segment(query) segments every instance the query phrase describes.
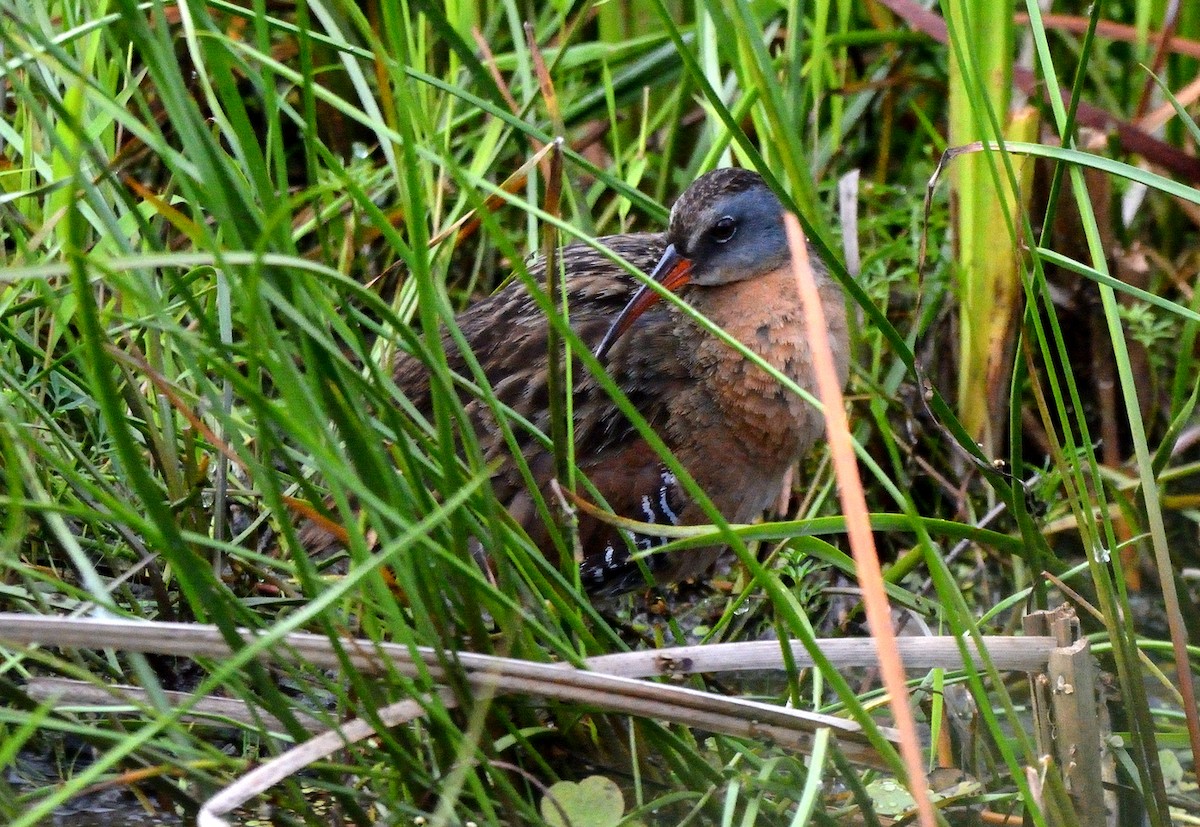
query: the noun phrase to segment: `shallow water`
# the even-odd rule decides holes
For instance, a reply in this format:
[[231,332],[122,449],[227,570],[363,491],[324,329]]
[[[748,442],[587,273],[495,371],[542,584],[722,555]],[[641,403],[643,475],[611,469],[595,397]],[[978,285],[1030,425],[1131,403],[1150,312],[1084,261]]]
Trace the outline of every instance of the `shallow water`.
[[[84,795],[67,802],[38,823],[41,827],[164,827],[174,827],[186,823],[179,816],[158,806],[156,802],[145,803],[125,789],[106,789]],[[5,780],[18,795],[27,795],[61,782],[55,764],[46,756],[34,755],[27,751],[19,756],[15,765],[6,769]],[[147,807],[154,807],[154,812],[148,811]]]

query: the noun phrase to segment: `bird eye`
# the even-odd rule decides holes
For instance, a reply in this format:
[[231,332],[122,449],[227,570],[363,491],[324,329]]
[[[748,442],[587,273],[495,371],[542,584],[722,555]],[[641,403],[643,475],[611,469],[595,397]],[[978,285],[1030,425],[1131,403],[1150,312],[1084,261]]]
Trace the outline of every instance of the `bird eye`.
[[708,233],[710,238],[718,243],[723,244],[729,241],[736,233],[738,225],[736,220],[730,216],[725,216],[720,218]]

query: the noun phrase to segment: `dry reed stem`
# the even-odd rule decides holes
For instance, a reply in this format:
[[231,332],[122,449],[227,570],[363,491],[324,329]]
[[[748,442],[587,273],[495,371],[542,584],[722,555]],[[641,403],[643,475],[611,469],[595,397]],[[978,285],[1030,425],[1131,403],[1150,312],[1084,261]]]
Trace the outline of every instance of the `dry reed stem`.
[[900,752],[907,769],[909,790],[915,801],[922,827],[935,827],[936,821],[922,760],[915,720],[910,706],[903,662],[897,647],[890,606],[884,589],[881,570],[871,531],[869,516],[845,411],[840,381],[835,368],[825,315],[808,255],[806,242],[798,221],[792,214],[784,214],[784,220],[792,255],[793,270],[800,290],[818,394],[824,408],[827,434],[850,544],[863,596],[869,631],[878,645],[881,674],[900,737]]

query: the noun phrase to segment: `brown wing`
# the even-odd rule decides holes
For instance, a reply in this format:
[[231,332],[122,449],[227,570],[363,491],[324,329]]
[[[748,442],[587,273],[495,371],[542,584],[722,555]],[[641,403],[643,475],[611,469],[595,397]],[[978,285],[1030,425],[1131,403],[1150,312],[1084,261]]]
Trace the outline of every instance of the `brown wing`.
[[[516,409],[526,414],[545,408],[545,374],[538,375],[547,358],[547,321],[540,307],[530,296],[524,284],[516,278],[498,292],[478,302],[456,317],[456,322],[494,387],[505,385]],[[589,346],[594,347],[639,285],[621,266],[589,246],[578,242],[560,250],[560,260],[567,277],[568,307],[574,329]],[[645,272],[655,265],[665,246],[662,234],[630,234],[599,238],[598,242]],[[405,353],[398,355],[394,368],[395,381],[424,413],[429,411],[429,384],[424,364]],[[442,341],[451,370],[467,376],[467,360],[446,333]],[[540,255],[528,264],[529,271],[538,282],[545,285],[545,261]]]
[[[545,432],[548,428],[547,323],[545,315],[521,282],[515,282],[474,305],[455,319],[499,400]],[[589,246],[574,243],[561,251],[562,266],[567,275],[568,310],[573,328],[587,346],[594,348],[639,284],[622,268]],[[650,381],[651,361],[638,353],[644,348],[659,348],[670,340],[671,311],[661,307],[646,313],[610,356],[609,372],[650,422],[661,419],[662,368],[654,369],[655,381]],[[573,373],[576,440],[580,457],[622,446],[636,435],[603,390],[577,360]],[[598,241],[643,271],[653,268],[666,244],[658,233],[604,237]],[[429,379],[424,364],[406,353],[396,359],[394,374],[397,384],[424,414],[431,410]],[[482,401],[464,398],[489,458],[505,450],[490,412]],[[467,361],[447,333],[442,339],[451,371],[470,377]],[[529,433],[517,433],[525,455],[531,460],[539,442]],[[544,262],[540,257],[530,264],[530,272],[544,284]],[[504,473],[500,474],[498,494],[505,500],[515,492],[505,489]]]
[[[580,467],[618,514],[649,522],[677,519],[689,505],[685,496],[654,453],[582,365],[575,362],[573,403],[576,449]],[[545,433],[549,428],[547,374],[547,320],[522,283],[513,283],[459,315],[456,320],[498,398]],[[641,316],[609,354],[608,372],[651,425],[659,431],[667,415],[666,400],[688,380],[677,360],[669,357],[678,340],[673,334],[675,310],[658,304]],[[593,349],[639,285],[619,266],[588,246],[577,244],[562,249],[562,265],[567,275],[568,310],[574,331]],[[504,460],[493,480],[494,491],[540,547],[549,552],[552,543],[485,402],[464,398],[487,458]],[[579,533],[585,556],[584,581],[591,591],[619,592],[644,582],[639,567],[629,559],[630,542],[613,528],[582,514]],[[646,273],[657,263],[666,244],[660,234],[603,237],[600,242]],[[421,411],[430,411],[429,382],[423,363],[405,354],[396,359],[395,380]],[[538,439],[514,426],[521,451],[543,493],[553,473],[553,461]],[[451,370],[470,377],[464,357],[448,335],[442,338]],[[544,262],[539,258],[530,264],[531,274],[544,283]],[[628,537],[634,547],[648,548],[652,538]],[[661,556],[646,558],[652,572],[660,569]]]

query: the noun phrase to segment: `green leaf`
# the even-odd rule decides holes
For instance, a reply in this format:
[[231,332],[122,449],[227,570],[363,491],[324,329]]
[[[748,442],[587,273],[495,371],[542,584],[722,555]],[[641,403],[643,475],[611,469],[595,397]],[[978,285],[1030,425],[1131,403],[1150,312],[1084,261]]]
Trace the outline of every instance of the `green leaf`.
[[605,776],[590,776],[579,782],[562,781],[553,785],[541,802],[541,814],[548,824],[557,827],[611,827],[620,822],[625,808],[623,796],[617,784]]

